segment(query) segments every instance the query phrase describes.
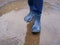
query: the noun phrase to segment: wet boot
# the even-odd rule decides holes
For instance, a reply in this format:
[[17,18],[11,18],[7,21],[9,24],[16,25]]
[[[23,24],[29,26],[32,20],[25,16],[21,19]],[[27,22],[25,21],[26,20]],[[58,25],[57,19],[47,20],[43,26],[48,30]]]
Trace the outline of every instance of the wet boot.
[[41,29],[41,22],[40,21],[41,15],[37,14],[34,16],[34,23],[32,27],[32,33],[40,33]]
[[23,19],[27,22],[31,22],[35,14],[33,11],[29,11],[31,12]]

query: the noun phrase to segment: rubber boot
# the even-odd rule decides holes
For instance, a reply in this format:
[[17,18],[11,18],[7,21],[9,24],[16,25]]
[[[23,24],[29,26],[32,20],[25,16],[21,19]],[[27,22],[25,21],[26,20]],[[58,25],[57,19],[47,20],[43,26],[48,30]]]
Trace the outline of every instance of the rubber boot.
[[33,11],[29,11],[31,12],[23,19],[27,22],[31,22],[35,14]]
[[41,22],[40,21],[41,15],[37,14],[34,16],[34,23],[32,27],[32,33],[40,33],[41,29]]

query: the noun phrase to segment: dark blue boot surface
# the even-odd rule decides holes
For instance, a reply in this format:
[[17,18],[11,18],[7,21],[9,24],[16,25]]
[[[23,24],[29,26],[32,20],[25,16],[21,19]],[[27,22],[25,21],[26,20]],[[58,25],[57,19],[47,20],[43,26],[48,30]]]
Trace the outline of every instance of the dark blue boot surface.
[[34,23],[32,27],[32,32],[36,32],[37,33],[41,31],[41,24],[40,20],[41,16],[36,16],[38,15],[37,13],[34,17]]
[[23,19],[27,22],[31,22],[35,14],[33,11],[29,11],[31,12]]

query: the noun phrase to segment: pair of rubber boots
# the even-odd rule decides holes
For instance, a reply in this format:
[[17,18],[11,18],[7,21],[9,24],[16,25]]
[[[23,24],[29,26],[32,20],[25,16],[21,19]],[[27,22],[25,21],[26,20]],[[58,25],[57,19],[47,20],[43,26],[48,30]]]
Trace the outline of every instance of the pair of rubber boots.
[[41,29],[41,25],[40,21],[41,15],[36,13],[32,11],[30,11],[30,13],[23,19],[27,22],[31,22],[33,18],[34,20],[34,22],[32,28],[32,33],[40,33]]

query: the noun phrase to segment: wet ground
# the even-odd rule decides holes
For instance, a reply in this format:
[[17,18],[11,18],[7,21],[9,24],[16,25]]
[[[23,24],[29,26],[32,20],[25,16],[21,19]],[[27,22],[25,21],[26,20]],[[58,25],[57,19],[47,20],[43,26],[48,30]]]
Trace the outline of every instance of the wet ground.
[[0,9],[0,45],[60,45],[60,7],[59,6],[55,6],[58,4],[54,5],[47,2],[44,2],[44,5],[42,13],[41,24],[42,28],[41,33],[37,35],[33,35],[31,32],[31,29],[33,22],[27,23],[24,21],[24,17],[29,13],[29,8],[27,2],[28,1],[21,1],[20,0],[12,2],[8,1],[9,2],[11,3],[6,4],[2,7]]

